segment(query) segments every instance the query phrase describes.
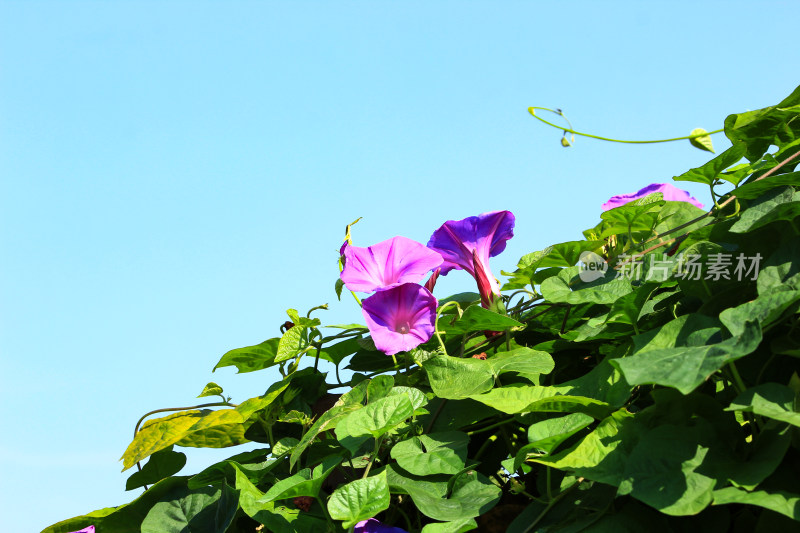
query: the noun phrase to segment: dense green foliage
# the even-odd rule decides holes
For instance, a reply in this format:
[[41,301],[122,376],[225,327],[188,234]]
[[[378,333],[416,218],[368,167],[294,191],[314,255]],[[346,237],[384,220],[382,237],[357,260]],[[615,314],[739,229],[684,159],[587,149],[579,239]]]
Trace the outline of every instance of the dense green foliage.
[[[49,533],[65,533],[94,524],[99,532],[252,532],[262,523],[266,532],[344,531],[370,516],[411,532],[507,531],[512,533],[567,532],[791,531],[800,524],[800,364],[800,173],[794,171],[800,150],[800,88],[777,106],[727,117],[724,132],[734,145],[705,164],[673,178],[709,184],[716,204],[709,213],[683,202],[665,202],[657,194],[604,213],[583,241],[562,243],[524,256],[506,283],[503,309],[483,310],[475,293],[441,299],[438,323],[446,354],[436,336],[415,350],[391,358],[374,349],[365,326],[322,326],[319,308],[303,316],[289,309],[291,324],[280,337],[226,353],[216,366],[251,372],[277,366],[283,377],[263,394],[234,406],[228,399],[146,420],[123,456],[125,469],[148,460],[129,480],[128,489],[151,486],[133,502],[67,520],[45,530]],[[227,447],[253,441],[264,447],[233,456],[194,475],[178,475],[186,460],[174,447]],[[605,276],[588,282],[578,259],[589,250],[611,265]],[[356,372],[348,383],[339,383],[339,366]],[[212,382],[200,396],[223,395],[223,390]],[[321,373],[319,359],[332,363],[336,372]]]

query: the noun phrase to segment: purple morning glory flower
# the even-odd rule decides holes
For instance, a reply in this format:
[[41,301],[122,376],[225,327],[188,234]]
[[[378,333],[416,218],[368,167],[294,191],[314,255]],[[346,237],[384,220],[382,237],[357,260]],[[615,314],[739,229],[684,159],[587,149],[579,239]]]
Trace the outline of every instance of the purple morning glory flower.
[[682,201],[687,202],[701,209],[703,208],[703,204],[693,197],[687,192],[667,183],[661,184],[656,183],[647,186],[634,193],[613,196],[610,200],[601,206],[603,211],[607,211],[625,204],[632,201],[645,197],[650,194],[661,192],[665,201]]
[[91,525],[87,527],[78,531],[72,532],[73,533],[95,533],[95,526],[93,525]]
[[370,292],[388,289],[406,283],[417,283],[430,271],[440,266],[443,260],[439,254],[417,242],[402,236],[398,236],[366,248],[348,246],[344,247],[345,265],[340,277],[350,291]]
[[435,327],[437,300],[427,289],[415,283],[406,283],[378,292],[362,301],[362,311],[375,346],[388,355],[410,350],[427,341],[432,337]]
[[376,519],[372,518],[355,524],[354,533],[408,533],[408,532],[400,528],[384,525]]
[[482,305],[487,306],[489,301],[500,293],[499,286],[489,267],[489,258],[497,255],[505,249],[506,241],[512,237],[516,217],[509,211],[496,211],[455,221],[448,221],[435,231],[427,244],[429,248],[438,252],[444,260],[441,267],[441,274],[445,275],[452,269],[464,269],[477,280],[482,298]]

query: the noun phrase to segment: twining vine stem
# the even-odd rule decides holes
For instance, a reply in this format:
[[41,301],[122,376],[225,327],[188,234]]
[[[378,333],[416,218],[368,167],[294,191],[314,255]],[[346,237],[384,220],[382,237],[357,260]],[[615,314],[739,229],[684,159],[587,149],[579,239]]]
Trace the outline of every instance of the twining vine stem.
[[552,127],[572,134],[605,141],[629,144],[649,144],[669,142],[684,140],[690,140],[708,136],[712,134],[723,132],[725,129],[720,129],[709,132],[705,132],[697,134],[673,138],[653,140],[623,140],[600,136],[577,131],[571,128],[566,128],[550,122],[536,115],[533,110],[542,110],[554,113],[566,119],[562,112],[550,108],[533,106],[528,108],[530,114],[535,118]]

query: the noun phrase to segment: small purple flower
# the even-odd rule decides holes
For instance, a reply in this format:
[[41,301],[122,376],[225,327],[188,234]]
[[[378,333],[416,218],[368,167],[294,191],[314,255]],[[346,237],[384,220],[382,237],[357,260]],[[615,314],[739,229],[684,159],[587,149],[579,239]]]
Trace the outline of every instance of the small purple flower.
[[73,533],[95,533],[95,526],[93,525],[91,525],[87,527],[78,531],[72,532]]
[[408,532],[400,528],[385,525],[374,518],[370,518],[370,519],[360,522],[355,525],[354,533],[408,533]]
[[384,290],[406,283],[417,283],[430,271],[440,266],[443,260],[439,254],[417,242],[402,236],[398,236],[366,248],[348,246],[344,247],[345,265],[340,277],[350,291],[369,292]]
[[516,217],[509,211],[496,211],[466,218],[458,221],[448,221],[435,231],[427,244],[429,248],[439,252],[444,260],[441,267],[441,275],[445,275],[452,269],[464,269],[477,280],[482,298],[482,304],[485,308],[493,298],[500,293],[499,286],[489,267],[489,258],[497,255],[505,249],[506,241],[512,237]]
[[682,201],[687,202],[701,209],[703,208],[703,204],[693,197],[686,191],[679,189],[669,183],[659,184],[655,183],[647,186],[634,193],[613,196],[610,200],[601,206],[603,211],[607,211],[654,193],[659,192],[663,193],[663,199],[667,201]]
[[435,327],[437,300],[427,289],[415,283],[405,283],[387,290],[378,292],[362,301],[362,311],[375,346],[388,355],[410,350],[427,341],[432,337]]

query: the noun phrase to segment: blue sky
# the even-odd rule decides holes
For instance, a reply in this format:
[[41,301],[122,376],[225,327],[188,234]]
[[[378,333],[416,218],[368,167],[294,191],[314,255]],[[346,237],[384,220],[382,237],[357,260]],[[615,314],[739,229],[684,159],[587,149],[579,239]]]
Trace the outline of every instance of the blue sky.
[[[442,222],[502,208],[516,213],[516,236],[492,264],[493,271],[512,270],[520,255],[579,236],[599,220],[600,205],[612,195],[634,191],[651,182],[664,182],[711,157],[684,142],[630,147],[581,138],[569,150],[559,146],[560,133],[536,122],[526,111],[532,105],[562,108],[577,129],[618,138],[641,139],[683,136],[696,127],[718,129],[727,114],[776,104],[799,83],[792,38],[800,8],[796,2],[613,2],[57,2],[1,0],[0,7],[0,378],[5,399],[0,408],[0,524],[3,530],[37,531],[60,519],[131,501],[118,459],[130,441],[137,418],[153,408],[193,405],[204,384],[213,379],[237,402],[262,393],[277,377],[268,371],[237,376],[232,368],[210,373],[223,352],[276,336],[287,309],[330,303],[324,323],[362,321],[352,298],[335,299],[336,256],[347,222],[364,217],[354,229],[355,244],[365,246],[399,234],[424,242]],[[190,450],[188,473],[237,451]],[[436,287],[439,296],[470,289],[472,280],[454,271]],[[708,204],[705,187],[688,183],[683,187]],[[714,145],[725,148],[725,138],[717,134]]]

